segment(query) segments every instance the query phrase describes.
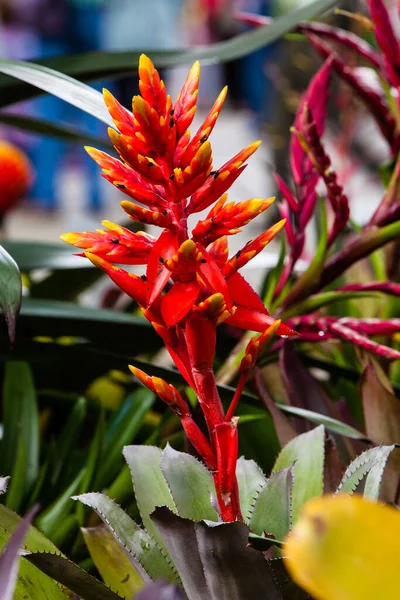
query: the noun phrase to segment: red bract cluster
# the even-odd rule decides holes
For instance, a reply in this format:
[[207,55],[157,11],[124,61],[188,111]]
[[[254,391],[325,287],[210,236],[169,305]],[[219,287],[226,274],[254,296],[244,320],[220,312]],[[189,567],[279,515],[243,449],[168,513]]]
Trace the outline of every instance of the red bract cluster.
[[[105,92],[105,101],[118,131],[110,129],[110,137],[121,160],[89,147],[89,153],[103,170],[104,177],[134,200],[120,203],[128,216],[137,222],[160,226],[163,230],[157,239],[144,232],[134,233],[121,226],[104,221],[105,231],[64,234],[64,240],[84,250],[84,255],[105,272],[126,293],[135,300],[163,340],[173,360],[186,381],[196,392],[208,429],[208,435],[203,434],[193,419],[187,403],[175,388],[157,377],[151,377],[134,367],[130,368],[141,382],[155,392],[180,418],[188,438],[213,473],[222,520],[231,521],[241,518],[235,470],[237,457],[237,422],[234,412],[243,384],[259,353],[275,332],[286,337],[294,333],[290,328],[271,317],[259,297],[238,271],[268,244],[285,225],[284,219],[247,244],[233,256],[229,258],[227,237],[240,231],[242,227],[269,207],[273,199],[253,199],[240,203],[227,202],[226,191],[246,167],[245,162],[259,146],[259,142],[252,143],[217,170],[213,170],[211,145],[209,139],[226,95],[226,87],[220,94],[203,123],[192,138],[188,129],[195,115],[200,69],[198,62],[192,67],[175,105],[167,94],[164,84],[149,58],[142,55],[139,65],[139,84],[141,95],[133,98],[133,114],[121,106],[109,92]],[[240,328],[263,332],[259,339],[250,343],[244,360],[238,391],[226,415],[219,396],[213,371],[217,326],[223,322]],[[187,217],[212,206],[209,212],[189,233]],[[141,277],[114,264],[146,265],[146,273]]]

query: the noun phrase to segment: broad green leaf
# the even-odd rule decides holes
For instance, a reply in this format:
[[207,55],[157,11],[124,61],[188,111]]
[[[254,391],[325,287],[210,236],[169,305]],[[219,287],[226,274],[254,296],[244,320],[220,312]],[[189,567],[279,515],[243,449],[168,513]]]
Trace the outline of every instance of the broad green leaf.
[[305,502],[311,498],[322,494],[323,490],[324,443],[324,427],[321,425],[314,429],[298,436],[289,442],[281,451],[276,461],[273,469],[273,473],[289,467],[294,463],[293,471],[292,502],[292,519],[293,525],[297,520],[301,509]]
[[327,600],[375,600],[379,598],[387,600],[395,600],[400,597],[400,580],[398,574],[398,559],[400,532],[400,512],[395,508],[366,500],[360,497],[343,495],[334,497],[328,496],[313,499],[304,507],[301,516],[287,540],[284,552],[286,565],[293,579],[302,586],[315,598]]
[[364,452],[351,462],[344,474],[336,493],[343,493],[352,494],[363,479],[368,474],[365,484],[364,491],[365,495],[376,499],[379,494],[379,490],[385,466],[390,453],[396,448],[395,444],[390,446],[381,446],[369,449]]
[[[24,549],[31,552],[59,552],[56,546],[37,529],[30,525],[23,546]],[[11,510],[0,504],[0,529],[6,530],[7,534],[12,535],[22,520],[22,518]]]
[[205,520],[214,521],[218,521],[218,515],[211,503],[211,496],[216,496],[215,489],[211,474],[196,458],[186,453],[175,451],[168,443],[161,455],[160,462],[161,470],[164,476],[171,494],[178,514],[183,517],[196,521]]
[[112,533],[103,525],[95,527],[81,529],[85,541],[92,559],[104,582],[109,587],[125,598],[131,598],[144,584],[143,580],[135,569],[124,551],[118,543]]
[[[67,74],[82,80],[99,80],[132,74],[137,68],[140,52],[103,52],[100,59],[98,53],[67,56],[40,60],[38,64],[10,61],[2,59],[0,63],[0,71],[60,97],[106,122],[107,117],[101,109],[100,94],[70,80]],[[144,50],[155,63],[157,67],[169,67],[182,64],[190,64],[196,60],[209,61],[230,61],[243,56],[274,42],[291,30],[301,21],[310,19],[332,7],[337,2],[334,0],[317,0],[287,15],[278,19],[272,24],[219,43],[182,50],[156,51],[149,48]],[[1,78],[0,82],[1,96],[0,106],[7,106],[20,100],[32,97],[38,93],[25,85],[6,78]],[[50,69],[55,69],[63,73],[55,73]]]
[[353,439],[366,440],[365,434],[348,425],[328,416],[316,413],[316,412],[296,407],[283,404],[276,404],[283,412],[306,419],[309,421],[318,425],[323,425],[328,430],[340,435]]
[[20,559],[20,548],[23,542],[29,528],[31,519],[32,519],[37,508],[32,510],[18,526],[14,533],[8,542],[6,547],[0,555],[0,587],[2,600],[12,600],[13,598],[18,576],[18,570]]
[[60,554],[44,553],[33,553],[26,556],[27,560],[56,582],[66,587],[79,597],[89,600],[122,600],[121,596],[110,589],[91,575],[82,569],[76,564]]
[[117,474],[121,467],[122,455],[122,451],[124,446],[133,442],[143,423],[144,418],[154,403],[155,399],[155,395],[144,388],[137,390],[129,396],[108,429],[106,436],[102,459],[97,474],[95,485],[96,489],[100,489],[109,483]]
[[242,514],[245,522],[249,524],[250,515],[256,498],[264,484],[266,483],[266,478],[258,465],[252,460],[247,460],[241,456],[237,462],[236,473],[238,483],[240,503]]
[[76,301],[79,294],[87,290],[100,279],[105,277],[104,272],[99,269],[91,269],[82,261],[81,268],[72,268],[68,269],[60,268],[53,271],[46,277],[39,281],[30,281],[30,298],[35,299],[47,299],[65,301]]
[[16,262],[3,246],[0,245],[0,310],[4,315],[7,325],[11,345],[14,345],[16,330],[16,320],[20,311],[22,296],[22,285],[21,276]]
[[23,362],[11,361],[6,363],[3,387],[3,426],[4,430],[1,445],[0,460],[1,468],[4,474],[12,474],[18,453],[19,444],[24,441],[26,457],[25,479],[23,483],[23,492],[27,492],[34,482],[38,474],[39,464],[39,433],[37,401],[34,383],[29,365]]
[[129,557],[133,564],[145,581],[150,578],[155,579],[163,578],[170,582],[178,582],[178,577],[172,565],[151,536],[137,525],[115,502],[106,496],[98,493],[90,493],[72,498],[92,508],[99,516],[121,546],[127,552]]
[[21,271],[28,271],[45,268],[52,269],[87,269],[96,270],[90,262],[72,254],[70,246],[66,244],[14,241],[4,241],[3,246],[9,253],[13,255],[15,261]]
[[261,490],[255,502],[252,512],[249,525],[251,531],[259,535],[266,534],[272,535],[278,540],[282,540],[290,532],[292,521],[292,509],[293,467],[291,466],[275,473],[270,477]]
[[126,446],[123,453],[130,470],[133,483],[133,487],[136,500],[144,525],[149,532],[154,536],[159,543],[163,544],[158,532],[150,518],[151,513],[159,506],[166,506],[176,512],[174,501],[160,465],[162,450],[152,446]]
[[[64,590],[54,581],[34,566],[28,562],[26,558],[21,557],[16,588],[13,596],[13,600],[72,600],[72,596],[69,591]],[[9,532],[4,530],[0,524],[0,549],[4,548],[9,541],[11,536]],[[5,591],[1,588],[1,594]]]
[[42,135],[62,140],[63,141],[96,146],[105,147],[112,149],[111,143],[107,140],[87,133],[70,126],[66,127],[52,122],[26,116],[6,113],[0,114],[0,122],[8,126],[16,128],[20,130],[35,134]]

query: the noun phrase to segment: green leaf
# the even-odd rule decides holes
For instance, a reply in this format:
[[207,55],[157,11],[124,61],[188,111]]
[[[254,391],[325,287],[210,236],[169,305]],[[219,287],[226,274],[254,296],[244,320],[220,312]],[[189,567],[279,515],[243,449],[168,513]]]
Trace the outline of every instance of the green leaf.
[[112,533],[103,525],[95,527],[81,529],[84,539],[94,563],[102,578],[106,585],[125,598],[132,598],[137,591],[142,588],[144,584],[143,580],[134,568],[125,552],[118,543]]
[[24,441],[26,456],[26,468],[23,489],[25,494],[32,485],[38,475],[39,463],[39,435],[38,412],[35,388],[31,371],[29,365],[23,362],[11,361],[6,363],[3,387],[3,425],[4,431],[1,445],[0,460],[1,468],[4,474],[12,473],[18,454],[19,445]]
[[326,415],[324,415],[308,410],[292,406],[277,403],[277,405],[282,411],[308,420],[309,421],[318,425],[323,425],[328,430],[340,435],[354,439],[360,439],[358,440],[368,441],[365,434],[348,425]]
[[294,305],[289,309],[283,312],[282,319],[285,320],[294,316],[298,316],[308,314],[333,303],[345,300],[358,299],[377,295],[376,292],[332,291],[325,292],[309,296],[307,299]]
[[164,476],[172,496],[174,504],[180,516],[196,521],[205,520],[214,521],[218,521],[218,515],[211,503],[211,496],[216,496],[215,489],[211,474],[196,458],[186,453],[175,451],[168,443],[161,455],[160,462],[161,470]]
[[86,290],[99,280],[104,277],[104,273],[99,269],[88,269],[86,264],[82,263],[82,268],[58,269],[52,272],[46,277],[39,281],[30,281],[30,298],[37,299],[39,298],[46,299],[66,301],[76,301],[79,294]]
[[95,269],[90,261],[85,260],[72,254],[70,245],[64,244],[15,241],[4,241],[3,245],[5,250],[13,256],[21,271],[30,271],[34,269],[48,268],[49,269]]
[[293,524],[296,522],[302,507],[307,500],[313,497],[321,495],[323,491],[324,442],[324,427],[321,425],[314,429],[298,436],[289,442],[281,451],[275,463],[273,470],[274,473],[278,471],[290,467],[294,462],[293,473],[292,510],[292,520]]
[[266,478],[259,466],[252,460],[247,460],[241,456],[237,462],[236,473],[238,483],[240,503],[242,514],[245,522],[249,524],[251,513],[255,500],[264,484],[266,483]]
[[84,421],[86,413],[86,399],[82,397],[77,399],[69,415],[66,423],[59,435],[57,439],[54,451],[54,467],[51,476],[51,485],[56,486],[59,480],[61,474],[67,466],[67,462],[71,456],[72,450],[76,447],[76,443]]
[[52,579],[66,587],[78,596],[88,600],[121,600],[121,596],[105,586],[104,584],[82,569],[76,564],[60,554],[44,553],[33,553],[26,556],[27,560]]
[[10,254],[6,251],[4,247],[0,245],[0,310],[4,315],[7,325],[11,345],[14,345],[16,329],[16,320],[20,310],[22,297],[22,283],[20,273],[17,264]]
[[43,512],[40,515],[36,521],[37,525],[44,534],[50,537],[57,529],[60,523],[70,514],[72,506],[70,501],[73,494],[77,492],[85,474],[85,470],[83,468],[76,476],[72,482],[48,508]]
[[352,494],[367,474],[364,489],[364,496],[373,499],[378,499],[382,477],[389,456],[394,449],[398,447],[396,444],[389,446],[381,446],[370,449],[364,452],[351,462],[344,474],[336,493],[345,493]]
[[151,446],[126,446],[123,453],[130,470],[133,483],[133,487],[137,504],[145,527],[155,538],[163,546],[163,542],[159,535],[157,530],[150,518],[151,513],[159,506],[166,506],[175,512],[176,509],[173,498],[160,466],[161,455],[162,453],[161,449]]
[[[26,558],[21,557],[16,588],[13,598],[15,600],[71,600],[71,595],[67,590],[63,590],[56,582],[40,571],[34,565],[30,564]],[[0,524],[0,549],[4,547],[10,541],[11,534],[3,529]]]
[[113,147],[108,140],[95,136],[93,136],[70,126],[63,126],[55,123],[21,115],[4,113],[0,113],[0,122],[8,126],[27,132],[59,139],[63,141],[88,145],[88,144],[112,149]]
[[20,509],[24,498],[26,474],[27,462],[26,449],[24,440],[21,440],[19,445],[11,478],[11,483],[6,498],[6,506],[12,510],[18,512]]
[[163,578],[172,583],[180,581],[172,565],[151,536],[137,525],[115,502],[106,496],[98,493],[89,493],[72,498],[92,508],[99,516],[121,546],[127,553],[132,563],[144,579],[148,581],[148,576],[154,580]]
[[100,489],[107,485],[117,474],[121,467],[122,451],[124,446],[133,442],[143,423],[145,416],[153,405],[155,400],[155,395],[146,389],[142,388],[129,395],[127,399],[107,431],[101,464],[100,463],[95,484],[96,489]]
[[249,524],[250,530],[258,535],[265,533],[273,536],[278,540],[283,540],[290,531],[292,522],[292,509],[293,465],[274,473],[267,481],[256,499]]
[[[88,456],[84,471],[84,475],[80,484],[78,491],[79,494],[83,494],[91,489],[93,479],[96,475],[98,467],[101,463],[101,454],[104,442],[105,430],[105,421],[104,410],[101,410],[96,429],[90,445]],[[85,513],[84,507],[80,502],[77,506],[76,514],[81,525],[83,525]]]
[[[57,552],[58,550],[56,546],[37,529],[32,526],[30,526],[26,537],[23,546],[24,549],[30,552]],[[12,535],[22,520],[22,518],[11,510],[0,504],[0,529],[6,530],[7,534]]]
[[8,60],[3,58],[0,61],[0,72],[13,77],[36,87],[43,91],[54,95],[72,104],[78,108],[87,112],[102,121],[109,126],[114,128],[115,126],[107,110],[101,93],[94,89],[64,74],[48,68],[42,65],[21,61]]

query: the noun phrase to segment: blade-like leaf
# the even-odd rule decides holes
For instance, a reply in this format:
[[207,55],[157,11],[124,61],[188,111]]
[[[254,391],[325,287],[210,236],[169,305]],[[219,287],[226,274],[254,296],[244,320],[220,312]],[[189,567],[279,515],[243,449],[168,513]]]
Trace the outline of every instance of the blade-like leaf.
[[16,320],[20,310],[22,297],[22,283],[20,273],[16,262],[8,252],[0,244],[0,310],[4,315],[7,325],[11,345],[13,345],[15,340],[16,326]]
[[346,493],[350,494],[354,492],[361,481],[368,474],[365,484],[364,491],[364,495],[373,499],[377,499],[379,495],[380,486],[385,466],[390,453],[396,448],[395,444],[390,446],[383,446],[372,448],[364,452],[359,456],[349,465],[337,490],[337,493]]
[[289,442],[282,450],[275,463],[273,471],[274,472],[290,467],[294,463],[293,471],[292,502],[292,519],[293,525],[297,520],[301,509],[305,502],[312,497],[321,495],[323,491],[324,440],[324,428],[322,425],[310,431],[300,435]]
[[76,564],[60,554],[44,553],[33,553],[25,555],[27,560],[41,571],[73,592],[86,600],[121,600],[122,597],[108,588],[94,577],[82,569]]
[[237,462],[236,471],[236,475],[238,483],[240,503],[242,514],[245,522],[249,525],[249,522],[254,501],[263,486],[266,482],[266,478],[261,469],[253,460],[247,460],[241,456]]
[[124,446],[132,443],[141,426],[146,415],[154,403],[155,399],[154,394],[150,393],[147,389],[143,388],[135,391],[135,393],[129,396],[120,410],[116,418],[111,424],[106,436],[102,459],[99,467],[95,485],[96,489],[100,489],[109,483],[117,474],[121,467],[122,457],[122,451]]
[[54,466],[51,477],[51,482],[54,487],[57,483],[61,474],[66,467],[72,451],[74,449],[86,415],[86,399],[81,396],[75,403],[69,415],[64,427],[57,438],[54,454],[55,458],[54,462]]
[[251,531],[259,535],[265,534],[272,535],[278,540],[282,540],[290,532],[292,520],[292,506],[293,468],[292,466],[275,473],[269,478],[256,499],[249,524]]
[[79,268],[94,269],[92,263],[72,254],[69,246],[60,244],[16,241],[5,241],[3,244],[5,250],[13,256],[21,271],[27,271],[44,268],[53,269],[70,269]]
[[[30,526],[23,545],[24,549],[31,552],[57,552],[58,550],[56,546],[42,534],[39,530],[32,526]],[[4,529],[9,535],[12,535],[22,521],[21,517],[3,505],[0,505],[0,529]]]
[[[400,403],[394,394],[389,381],[383,379],[383,372],[379,375],[378,370],[373,362],[369,361],[361,377],[360,386],[366,432],[374,444],[383,444],[388,445],[400,443]],[[398,491],[400,458],[398,451],[389,458],[382,493],[383,499],[389,502],[394,502]]]
[[[66,74],[84,80],[98,80],[130,74],[136,70],[141,52],[129,52],[119,53],[102,53],[100,61],[98,53],[91,53],[79,56],[75,55],[40,60],[40,64],[26,63],[1,59],[0,64],[0,71],[54,94],[75,105],[106,122],[110,117],[106,114],[104,105],[100,104],[100,94],[71,79]],[[337,0],[315,0],[315,1],[277,20],[271,25],[237,36],[232,39],[215,44],[188,49],[157,52],[150,49],[145,50],[158,67],[190,64],[196,60],[211,61],[230,61],[248,54],[275,41],[296,27],[299,22],[310,19],[333,6]],[[16,83],[8,78],[1,78],[0,83],[1,95],[0,106],[6,106],[20,100],[32,97],[38,93],[25,84]],[[55,72],[50,69],[56,69],[62,73]]]
[[174,501],[160,465],[162,451],[158,448],[151,446],[128,446],[124,448],[124,456],[131,473],[136,501],[144,524],[147,530],[156,538],[159,543],[164,544],[149,515],[159,506],[166,506],[176,512]]
[[92,508],[99,516],[122,548],[126,551],[131,562],[145,581],[162,578],[170,582],[175,583],[179,580],[173,567],[149,534],[143,530],[112,500],[104,495],[96,493],[89,493],[73,498]]
[[25,131],[32,133],[51,137],[65,141],[88,145],[92,145],[112,148],[110,142],[104,139],[88,134],[84,131],[80,131],[70,126],[68,127],[59,125],[55,123],[21,115],[4,113],[0,113],[0,123]]
[[218,515],[211,503],[211,495],[215,497],[215,489],[211,474],[196,458],[186,453],[175,451],[168,443],[161,455],[160,462],[161,469],[170,490],[177,511],[180,516],[196,521],[205,520],[218,521]]
[[114,590],[123,597],[130,598],[144,585],[143,580],[135,569],[124,551],[120,546],[111,532],[103,525],[91,528],[82,528],[81,530],[86,544],[96,567],[107,586]]
[[37,511],[37,507],[36,507],[30,511],[23,521],[19,524],[12,537],[3,551],[0,557],[0,587],[2,600],[12,600],[14,596],[14,592],[17,580],[19,561],[19,551],[28,530],[31,521],[34,515]]
[[308,410],[292,406],[281,404],[277,404],[282,411],[308,420],[309,421],[318,425],[323,425],[328,430],[343,436],[364,441],[368,441],[368,439],[363,433],[348,425],[330,417]]
[[29,365],[23,362],[11,361],[6,364],[3,388],[3,426],[4,430],[0,455],[1,467],[4,473],[12,473],[20,444],[24,441],[26,456],[25,480],[22,485],[25,493],[37,477],[39,465],[39,435],[38,412],[35,388],[31,371]]

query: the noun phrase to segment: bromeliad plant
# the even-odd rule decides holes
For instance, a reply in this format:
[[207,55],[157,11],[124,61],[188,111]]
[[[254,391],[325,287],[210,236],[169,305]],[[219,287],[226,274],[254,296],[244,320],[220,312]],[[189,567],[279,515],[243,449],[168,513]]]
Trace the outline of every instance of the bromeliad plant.
[[[259,354],[275,333],[286,338],[295,332],[270,316],[262,301],[238,271],[275,237],[285,224],[285,218],[248,243],[233,256],[229,258],[227,236],[234,234],[269,207],[274,199],[253,199],[237,203],[227,201],[227,190],[246,167],[245,163],[261,142],[252,143],[217,170],[213,170],[211,145],[209,139],[228,91],[224,88],[202,124],[192,138],[188,129],[195,115],[200,71],[199,63],[194,64],[175,104],[167,94],[164,84],[149,58],[142,54],[139,64],[139,84],[141,95],[133,98],[133,116],[108,92],[104,93],[106,104],[119,132],[110,129],[109,134],[121,161],[93,148],[86,149],[102,169],[105,178],[144,207],[126,200],[120,204],[133,221],[162,227],[158,240],[146,232],[133,233],[124,227],[105,221],[106,229],[91,233],[70,233],[62,236],[64,240],[84,250],[84,255],[107,274],[122,290],[135,300],[162,339],[181,374],[197,395],[208,432],[204,433],[194,420],[188,404],[175,387],[134,367],[129,367],[140,381],[159,396],[179,417],[188,438],[213,475],[220,513],[225,522],[242,519],[235,473],[238,448],[236,407],[246,380]],[[249,343],[240,366],[240,381],[230,407],[225,413],[217,388],[213,370],[217,326],[222,323],[263,333]],[[189,232],[188,217],[211,207],[207,215]],[[138,276],[114,264],[146,265],[145,275]]]

